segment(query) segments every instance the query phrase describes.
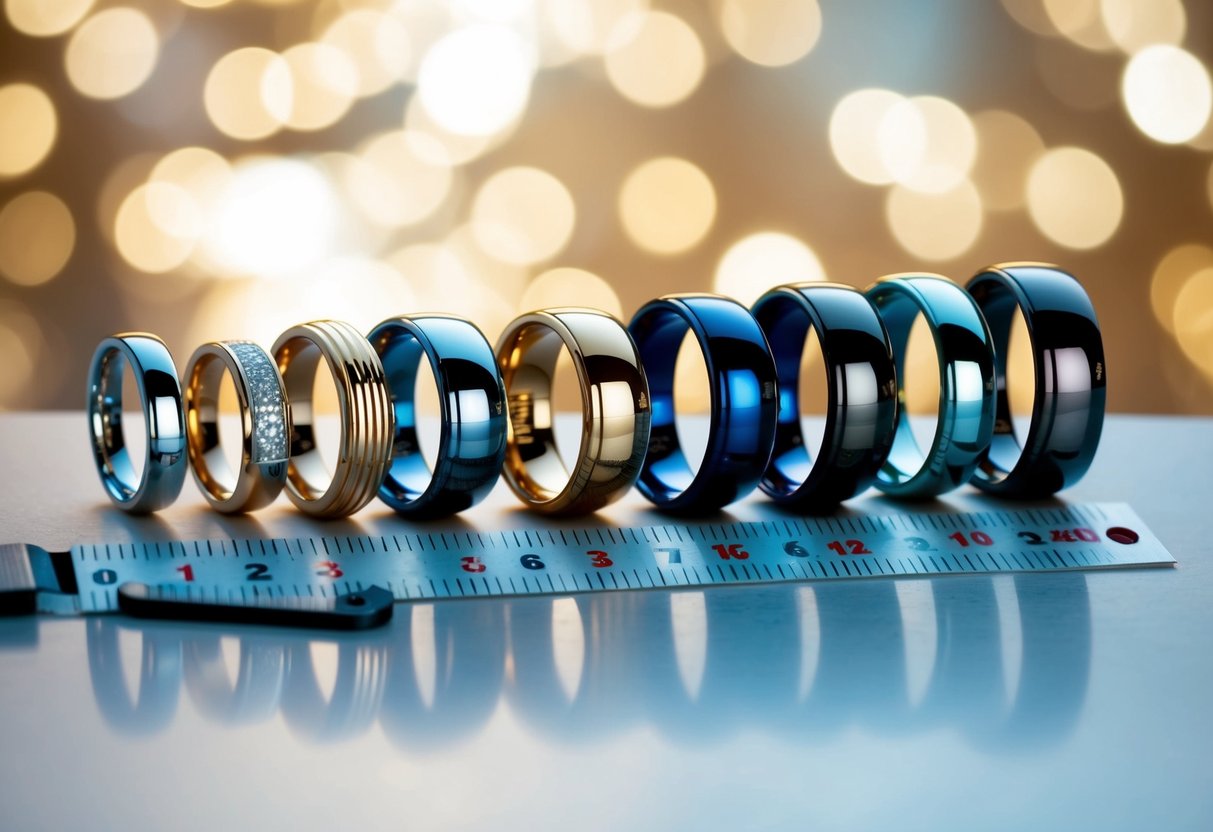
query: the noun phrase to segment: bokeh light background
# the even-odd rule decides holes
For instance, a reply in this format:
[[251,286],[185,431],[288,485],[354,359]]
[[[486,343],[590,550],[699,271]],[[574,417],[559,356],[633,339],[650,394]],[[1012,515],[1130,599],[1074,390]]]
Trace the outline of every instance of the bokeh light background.
[[1054,260],[1079,275],[1094,299],[1107,339],[1114,410],[1213,414],[1213,4],[1198,0],[717,0],[711,3],[632,0],[180,0],[4,0],[0,50],[0,409],[81,407],[86,365],[97,340],[114,330],[147,329],[163,335],[180,362],[204,339],[248,337],[268,346],[285,326],[316,317],[340,317],[366,328],[390,314],[446,309],[476,320],[492,341],[516,313],[543,305],[588,303],[624,316],[658,293],[715,289],[748,302],[781,281],[827,278],[863,287],[883,273],[926,269],[964,280],[984,264],[1008,259]]

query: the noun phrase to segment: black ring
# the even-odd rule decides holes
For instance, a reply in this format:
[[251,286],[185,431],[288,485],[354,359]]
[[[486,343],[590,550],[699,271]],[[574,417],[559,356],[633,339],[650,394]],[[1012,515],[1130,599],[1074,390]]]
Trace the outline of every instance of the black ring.
[[[775,501],[796,511],[827,511],[871,485],[888,454],[895,434],[897,407],[897,385],[893,355],[885,327],[872,305],[860,291],[842,284],[815,282],[784,285],[771,290],[757,300],[752,311],[768,340],[776,365],[779,395],[779,416],[772,455],[759,487]],[[799,388],[800,363],[809,327],[815,330],[821,346],[827,380],[826,422],[823,442],[814,459],[805,443],[800,416]]]
[[[994,344],[997,400],[994,434],[988,451],[982,455],[971,483],[984,490],[1005,497],[1030,498],[1050,495],[1077,482],[1087,472],[1099,443],[1106,405],[1106,368],[1100,329],[1089,297],[1074,277],[1050,264],[1016,263],[993,266],[976,275],[967,286],[988,322]],[[1026,441],[1021,445],[1013,426],[1007,386],[1007,355],[1012,317],[1017,306],[1022,312],[1032,346],[1035,377],[1034,403]]]

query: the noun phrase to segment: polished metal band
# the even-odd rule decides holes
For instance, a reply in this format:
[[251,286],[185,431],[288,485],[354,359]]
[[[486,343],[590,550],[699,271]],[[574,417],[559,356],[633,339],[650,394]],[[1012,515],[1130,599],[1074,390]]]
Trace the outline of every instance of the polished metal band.
[[[89,372],[87,396],[87,409],[94,461],[107,494],[118,507],[130,513],[149,513],[163,508],[175,501],[183,485],[187,466],[185,429],[181,390],[172,357],[162,340],[149,333],[122,333],[103,339],[94,353]],[[122,418],[123,386],[123,369],[127,364],[132,370],[141,404],[147,435],[146,452],[141,475],[137,478],[126,443]]]
[[[652,301],[639,309],[628,326],[641,358],[650,391],[652,424],[649,446],[636,487],[662,510],[693,513],[713,511],[749,493],[758,483],[767,464],[775,434],[778,406],[775,365],[762,330],[746,307],[729,298],[714,294],[669,295]],[[675,365],[680,345],[688,330],[695,336],[706,364],[710,394],[710,416],[706,449],[698,470],[693,470],[682,449],[675,421]]]
[[[393,416],[382,363],[366,338],[350,324],[332,320],[314,322],[290,328],[277,339],[272,351],[282,377],[290,406],[292,426],[287,488],[288,497],[301,510],[313,516],[328,518],[348,516],[363,507],[377,494],[391,460]],[[330,474],[318,450],[314,418],[313,391],[315,373],[321,359],[327,364],[335,382],[340,412],[339,456]]]
[[[996,359],[997,409],[993,436],[988,450],[982,457],[972,479],[974,485],[1001,496],[1027,498],[1047,496],[1078,481],[1089,468],[1099,442],[1106,404],[1106,369],[1100,329],[1089,297],[1075,278],[1053,265],[1030,263],[994,265],[974,277],[967,287],[985,316],[992,335]],[[1007,357],[1012,319],[1016,308],[1021,309],[1032,347],[1035,379],[1035,390],[1030,427],[1022,446],[1014,430],[1007,387]]]
[[[499,340],[495,351],[507,392],[510,420],[509,438],[503,472],[508,484],[528,507],[547,514],[580,514],[598,510],[622,496],[638,477],[649,438],[650,411],[647,385],[635,345],[622,323],[604,312],[580,308],[562,308],[529,313],[514,320]],[[563,346],[570,353],[579,383],[582,408],[582,438],[571,473],[562,460],[556,444],[553,421],[552,385],[557,359]]]
[[[826,512],[871,485],[891,448],[896,427],[897,385],[894,360],[885,327],[865,295],[852,287],[836,283],[810,282],[778,286],[760,297],[752,309],[766,336],[775,360],[780,398],[779,418],[771,460],[759,487],[779,504],[797,511]],[[821,445],[814,454],[807,446],[802,426],[799,393],[802,356],[810,329],[815,331],[822,353],[826,381],[825,426]]]
[[[290,416],[282,381],[275,363],[261,347],[249,341],[209,342],[196,349],[184,373],[186,425],[189,457],[195,481],[212,507],[223,513],[235,513],[259,509],[274,502],[285,484],[289,454]],[[221,446],[219,426],[219,398],[221,381],[225,371],[231,376],[239,405],[242,429],[241,464],[238,472],[233,473]]]
[[[973,298],[958,285],[940,275],[913,274],[882,277],[866,291],[885,324],[896,361],[899,405],[896,433],[890,452],[876,479],[877,488],[893,496],[915,498],[931,497],[955,489],[969,480],[981,455],[988,447],[994,424],[994,354],[989,330]],[[905,404],[905,357],[911,326],[920,312],[930,329],[939,358],[940,378],[940,409],[931,448],[924,454],[913,437]]]
[[[505,390],[492,348],[476,325],[458,316],[430,314],[388,319],[373,329],[368,337],[383,364],[396,418],[392,465],[379,491],[379,498],[402,515],[414,518],[438,517],[461,511],[484,499],[497,481],[505,454],[508,417],[505,408]],[[437,385],[441,423],[435,468],[431,473],[418,444],[415,392],[418,370],[423,357],[428,360]]]

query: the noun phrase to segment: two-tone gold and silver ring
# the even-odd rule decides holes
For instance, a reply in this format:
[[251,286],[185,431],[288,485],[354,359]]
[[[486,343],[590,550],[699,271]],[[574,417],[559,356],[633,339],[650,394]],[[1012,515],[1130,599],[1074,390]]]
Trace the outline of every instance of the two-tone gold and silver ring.
[[[376,496],[392,460],[394,429],[393,409],[383,366],[372,344],[355,327],[339,321],[323,320],[292,327],[279,336],[272,350],[291,409],[291,430],[286,488],[289,499],[302,511],[315,517],[342,517],[358,511]],[[322,360],[332,374],[340,411],[339,453],[330,470],[318,451],[313,404],[315,374]]]
[[[208,342],[194,352],[185,370],[185,416],[188,453],[194,478],[207,501],[218,511],[225,513],[252,511],[268,505],[278,496],[286,482],[290,432],[290,413],[282,381],[274,361],[260,346],[248,341]],[[231,377],[238,399],[242,425],[242,444],[239,470],[233,473],[221,446],[219,424],[221,382],[225,372]]]
[[[639,475],[649,440],[651,415],[647,383],[636,346],[623,324],[607,313],[587,308],[558,308],[521,315],[506,328],[495,350],[506,390],[510,419],[509,434],[503,472],[509,486],[528,508],[550,515],[568,515],[594,512],[624,495]],[[570,353],[580,388],[582,427],[580,446],[573,464],[567,468],[558,448],[554,429],[553,378],[562,348]]]

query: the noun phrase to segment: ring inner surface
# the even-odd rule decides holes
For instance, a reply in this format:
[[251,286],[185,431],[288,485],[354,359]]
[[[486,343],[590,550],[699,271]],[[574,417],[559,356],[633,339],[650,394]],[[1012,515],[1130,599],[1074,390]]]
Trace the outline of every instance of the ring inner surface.
[[128,500],[135,496],[140,479],[136,474],[125,440],[122,416],[123,394],[123,372],[128,363],[123,351],[113,348],[102,359],[97,396],[97,413],[95,417],[100,423],[93,426],[100,443],[105,473],[111,487],[118,491],[121,499]]
[[514,335],[514,345],[509,354],[517,357],[517,363],[506,368],[505,377],[513,439],[507,450],[507,464],[513,472],[520,486],[538,501],[549,501],[557,497],[569,484],[570,476],[556,444],[552,398],[553,381],[557,360],[564,344],[559,332],[542,324],[529,322]]
[[802,360],[812,322],[805,310],[790,298],[776,297],[766,303],[760,312],[762,323],[775,360],[779,395],[779,414],[773,451],[765,477],[769,486],[781,493],[792,493],[809,477],[813,465],[813,456],[806,444],[801,421],[799,386]]
[[[222,501],[230,499],[233,495],[237,480],[222,449],[219,430],[219,401],[222,379],[228,369],[219,357],[209,353],[201,356],[195,366],[188,384],[194,391],[193,406],[190,411],[190,423],[188,427],[192,439],[196,444],[195,470],[213,496]],[[239,387],[237,379],[233,376],[233,385]],[[241,419],[247,418],[242,406]]]
[[982,466],[986,473],[991,479],[1000,480],[1006,477],[1022,457],[1022,447],[1015,431],[1012,415],[1007,373],[1012,321],[1018,304],[1017,298],[1009,288],[994,280],[982,282],[986,293],[981,308],[991,333],[991,342],[994,346],[996,391],[996,409],[994,430],[987,455],[987,463]]
[[[912,298],[899,292],[886,295],[887,300],[878,309],[885,322],[896,364],[898,403],[897,420],[893,442],[885,463],[882,467],[882,477],[893,483],[907,482],[918,474],[926,464],[926,458],[913,434],[906,403],[905,384],[905,362],[911,330],[915,320],[921,311]],[[934,442],[938,443],[940,434],[944,427],[944,418],[941,412],[937,422]],[[934,325],[928,320],[934,338],[936,334]],[[944,362],[941,356],[938,362],[942,372]],[[941,377],[941,391],[946,388]],[[938,351],[938,340],[934,346]]]
[[[386,341],[381,356],[391,397],[395,419],[395,430],[393,442],[393,461],[383,486],[396,500],[407,501],[415,500],[425,492],[432,482],[432,474],[421,450],[417,431],[416,384],[421,360],[426,355],[422,345],[412,333],[402,327],[394,327],[386,334]],[[436,367],[435,380],[440,384]]]
[[649,444],[645,464],[641,475],[646,485],[667,500],[675,497],[690,486],[696,475],[682,449],[676,423],[674,388],[675,369],[679,350],[689,328],[688,322],[673,310],[659,308],[649,311],[653,318],[644,342],[639,350],[648,381],[651,406],[651,427]]
[[317,499],[329,489],[332,483],[332,474],[324,463],[316,441],[313,403],[315,375],[323,355],[319,347],[307,338],[296,337],[289,340],[282,346],[278,363],[281,370],[287,399],[290,403],[291,421],[290,461],[288,467],[288,477],[291,484],[304,499]]

